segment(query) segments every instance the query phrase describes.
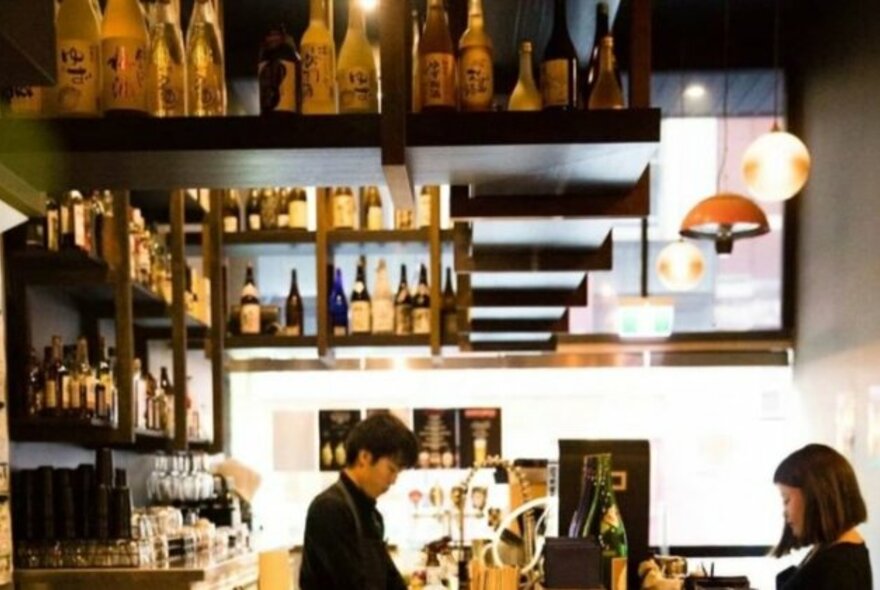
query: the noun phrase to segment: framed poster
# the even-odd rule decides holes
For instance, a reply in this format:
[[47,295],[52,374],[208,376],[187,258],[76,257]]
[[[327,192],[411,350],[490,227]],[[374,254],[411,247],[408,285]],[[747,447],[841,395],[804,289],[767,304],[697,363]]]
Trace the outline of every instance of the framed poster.
[[417,468],[449,468],[458,466],[456,440],[457,423],[456,425],[457,411],[453,409],[417,409],[413,411],[414,431],[420,445],[420,450]]
[[459,410],[458,420],[460,435],[459,443],[460,465],[465,468],[484,462],[488,456],[502,456],[501,439],[501,408],[467,408]]
[[345,441],[349,433],[361,419],[361,410],[319,410],[319,463],[321,471],[336,471],[344,467],[346,463]]

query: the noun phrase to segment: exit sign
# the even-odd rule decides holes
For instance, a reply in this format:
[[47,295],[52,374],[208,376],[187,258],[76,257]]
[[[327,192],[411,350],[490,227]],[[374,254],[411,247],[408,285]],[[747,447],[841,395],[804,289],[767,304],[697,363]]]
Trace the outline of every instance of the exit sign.
[[621,338],[664,338],[672,335],[674,316],[674,306],[669,298],[622,298],[617,311],[617,325],[618,333]]

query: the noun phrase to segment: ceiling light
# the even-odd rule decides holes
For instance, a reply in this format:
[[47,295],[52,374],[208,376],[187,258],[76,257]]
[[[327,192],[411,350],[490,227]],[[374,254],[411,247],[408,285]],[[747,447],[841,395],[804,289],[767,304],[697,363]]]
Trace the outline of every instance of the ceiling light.
[[780,130],[775,124],[771,131],[762,135],[749,146],[744,155],[742,169],[745,181],[751,193],[756,199],[764,201],[783,201],[797,194],[808,180],[811,164],[810,154],[802,141],[792,134]]
[[378,4],[378,0],[359,0],[360,4],[364,11],[368,12],[374,10]]
[[657,273],[664,286],[671,291],[689,291],[698,285],[705,272],[705,264],[703,255],[700,249],[691,243],[679,240],[668,245],[660,252],[656,264]]
[[682,223],[680,233],[683,237],[715,241],[716,252],[722,255],[731,254],[734,240],[762,235],[768,233],[770,228],[765,214],[754,202],[746,197],[732,193],[719,193],[701,201],[689,211]]
[[690,100],[699,100],[705,97],[707,93],[706,87],[698,83],[694,83],[687,86],[683,93],[684,97]]

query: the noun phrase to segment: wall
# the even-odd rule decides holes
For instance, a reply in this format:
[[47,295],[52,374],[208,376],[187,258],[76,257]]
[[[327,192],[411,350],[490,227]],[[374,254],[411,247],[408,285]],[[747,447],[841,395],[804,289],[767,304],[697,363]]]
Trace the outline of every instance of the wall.
[[835,444],[853,460],[869,510],[869,523],[862,529],[872,553],[875,587],[880,581],[880,451],[875,438],[873,454],[869,452],[869,416],[878,417],[878,401],[871,402],[868,388],[880,384],[880,310],[875,303],[880,287],[880,268],[875,257],[880,248],[880,202],[877,195],[880,179],[877,155],[880,151],[880,118],[876,102],[880,91],[880,3],[866,1],[839,3],[797,2],[798,21],[791,24],[792,53],[797,59],[791,72],[790,109],[795,126],[812,152],[813,170],[807,189],[799,198],[801,222],[798,255],[798,301],[795,380],[803,394],[809,430],[816,439]]

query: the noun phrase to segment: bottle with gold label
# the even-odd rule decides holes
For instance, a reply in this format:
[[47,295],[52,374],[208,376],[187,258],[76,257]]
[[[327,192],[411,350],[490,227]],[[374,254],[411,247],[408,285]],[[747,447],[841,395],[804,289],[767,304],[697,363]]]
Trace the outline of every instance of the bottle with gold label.
[[533,77],[532,62],[532,45],[530,41],[525,41],[520,44],[519,61],[519,74],[517,83],[509,99],[508,110],[513,111],[534,111],[541,110],[543,103],[541,94],[536,85]]
[[378,87],[376,67],[371,46],[366,34],[363,9],[358,1],[349,1],[348,28],[340,51],[337,69],[337,78],[339,97],[339,113],[378,113]]
[[361,204],[361,227],[367,230],[381,230],[383,227],[383,213],[381,196],[378,187],[374,186],[368,186],[363,189]]
[[491,39],[485,30],[482,0],[469,0],[468,26],[459,42],[459,80],[460,102],[462,111],[485,111],[491,109],[494,94],[493,71],[493,47]]
[[212,0],[196,0],[187,32],[186,45],[186,75],[188,87],[187,107],[190,116],[204,117],[209,116],[221,116],[225,114],[223,50]]
[[59,116],[100,116],[100,61],[101,33],[99,21],[91,0],[70,0],[63,3],[58,13],[56,30],[57,76],[54,111]]
[[150,32],[150,54],[147,79],[148,105],[151,114],[160,117],[177,117],[186,115],[186,92],[183,37],[179,22],[179,14],[175,12],[173,0],[158,0],[151,5],[152,21]]
[[324,0],[310,0],[310,23],[303,35],[300,45],[302,56],[302,113],[308,115],[337,113],[337,101],[335,45],[331,34],[325,20],[324,7]]
[[442,0],[429,0],[427,16],[424,29],[419,41],[419,70],[421,89],[422,111],[454,110],[456,106],[455,83],[455,58],[453,44],[448,25],[446,13]]
[[555,0],[554,17],[552,33],[546,48],[541,66],[541,86],[544,110],[571,110],[577,107],[576,75],[578,66],[576,53],[569,34],[566,13],[566,0]]
[[331,227],[334,229],[353,229],[355,225],[355,203],[353,193],[351,187],[338,187],[334,189],[331,199],[332,219],[332,223]]
[[588,105],[589,109],[624,109],[624,101],[622,91],[615,74],[615,59],[613,49],[613,38],[609,35],[603,38],[600,53],[600,70],[591,94],[590,93]]
[[101,47],[102,70],[101,75],[102,89],[101,104],[106,114],[135,114],[144,115],[148,113],[146,88],[147,82],[147,64],[149,57],[149,36],[141,7],[137,0],[108,0],[102,22]]
[[45,88],[37,86],[16,86],[9,89],[7,94],[9,103],[8,106],[8,115],[12,118],[38,118],[43,116]]
[[307,196],[304,189],[298,187],[292,189],[291,194],[288,200],[288,224],[291,229],[308,230],[308,215]]
[[420,112],[422,103],[421,94],[421,83],[419,58],[419,54],[418,50],[420,37],[420,24],[418,11],[414,9],[412,13],[413,42],[412,49],[411,98],[411,108],[412,112]]
[[283,23],[270,28],[260,49],[258,72],[261,114],[292,114],[298,112],[299,100],[297,94],[300,65],[300,59],[292,37],[288,35]]

